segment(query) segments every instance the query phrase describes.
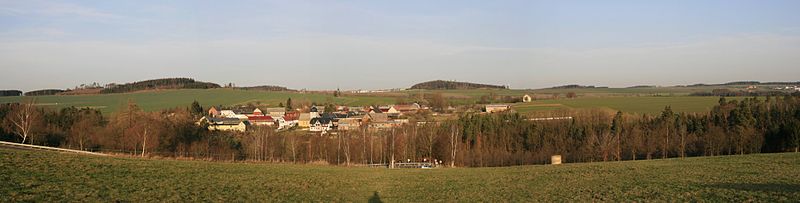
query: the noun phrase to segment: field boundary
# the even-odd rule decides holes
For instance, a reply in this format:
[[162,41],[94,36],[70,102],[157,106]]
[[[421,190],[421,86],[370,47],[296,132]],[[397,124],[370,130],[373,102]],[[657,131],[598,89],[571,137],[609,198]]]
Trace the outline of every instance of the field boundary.
[[73,153],[90,155],[103,156],[109,156],[106,154],[99,153],[77,150],[50,147],[33,145],[16,143],[1,141],[0,142],[0,147],[3,147],[19,149],[27,149],[40,150],[51,151],[60,152]]

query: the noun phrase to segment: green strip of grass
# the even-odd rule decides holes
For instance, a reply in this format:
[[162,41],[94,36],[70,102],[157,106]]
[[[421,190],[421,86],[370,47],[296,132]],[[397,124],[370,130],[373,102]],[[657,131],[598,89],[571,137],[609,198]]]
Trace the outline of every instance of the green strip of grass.
[[225,163],[194,161],[156,160],[85,156],[47,152],[0,149],[0,202],[36,201],[100,201],[104,202],[115,201],[235,201],[344,201],[361,202],[373,200],[392,202],[467,201],[504,201],[519,202],[542,201],[724,201],[797,201],[800,197],[800,153],[773,154],[619,162],[572,164],[556,166],[528,166],[493,168],[419,169],[390,170],[386,169],[336,167],[308,165]]

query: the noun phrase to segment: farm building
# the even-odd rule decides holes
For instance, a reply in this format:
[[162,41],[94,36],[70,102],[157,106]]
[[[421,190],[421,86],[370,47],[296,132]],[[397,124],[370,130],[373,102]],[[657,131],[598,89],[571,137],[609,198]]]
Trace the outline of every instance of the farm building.
[[311,113],[301,113],[298,118],[298,126],[302,128],[309,128],[310,126],[310,122],[312,118],[311,115]]
[[255,110],[254,108],[252,115],[264,115],[261,109],[257,108]]
[[247,117],[249,122],[253,125],[272,126],[275,124],[275,121],[272,116],[264,115],[250,115],[248,116]]
[[397,113],[404,114],[411,113],[415,113],[421,109],[421,107],[419,104],[415,103],[414,104],[402,105],[396,105],[392,106],[392,110],[391,108],[388,113]]
[[198,123],[198,125],[204,123],[208,125],[209,130],[232,131],[245,132],[250,124],[248,121],[243,121],[239,119],[235,118],[212,118],[202,117]]
[[218,109],[217,108],[212,106],[208,111],[208,115],[212,117],[219,117],[220,115],[220,113]]
[[493,113],[506,111],[510,109],[510,107],[509,105],[501,104],[492,104],[490,105],[486,105],[485,108],[485,112],[489,113]]
[[284,108],[267,108],[267,111],[270,116],[275,117],[281,117],[285,115],[286,113],[286,109]]
[[361,126],[361,118],[353,117],[349,118],[345,118],[339,119],[338,124],[338,130],[356,130],[360,128]]

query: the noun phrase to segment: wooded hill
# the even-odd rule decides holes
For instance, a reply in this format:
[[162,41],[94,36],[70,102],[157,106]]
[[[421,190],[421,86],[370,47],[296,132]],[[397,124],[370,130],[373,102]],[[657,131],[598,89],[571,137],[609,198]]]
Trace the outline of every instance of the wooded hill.
[[20,96],[22,95],[22,91],[18,90],[0,90],[0,96]]
[[65,90],[55,89],[44,89],[42,90],[38,90],[26,92],[23,94],[26,96],[40,96],[55,95],[60,93],[65,92]]
[[499,85],[480,84],[474,83],[464,82],[450,81],[438,80],[433,81],[425,82],[413,85],[410,89],[418,89],[439,90],[443,90],[464,89],[508,89],[508,87]]
[[131,83],[124,84],[120,85],[111,85],[100,92],[103,93],[121,93],[145,90],[158,89],[199,89],[220,88],[221,86],[217,84],[213,83],[196,81],[190,78],[166,78],[164,79],[158,79],[142,81]]
[[242,87],[238,87],[234,89],[251,90],[270,91],[297,91],[292,89],[291,89],[281,86],[265,85],[261,85],[263,86]]

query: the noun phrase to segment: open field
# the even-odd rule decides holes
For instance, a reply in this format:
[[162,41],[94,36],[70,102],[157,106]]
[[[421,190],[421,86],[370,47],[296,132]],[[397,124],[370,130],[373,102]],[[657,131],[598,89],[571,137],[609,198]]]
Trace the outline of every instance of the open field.
[[[282,92],[224,89],[187,89],[183,90],[167,90],[120,94],[82,95],[36,96],[39,105],[57,109],[71,106],[96,108],[107,114],[114,112],[129,100],[136,102],[140,107],[147,111],[152,111],[170,108],[188,106],[192,101],[196,100],[205,106],[212,105],[228,105],[252,103],[260,103],[275,106],[291,97],[295,102],[312,102],[323,103],[334,102],[338,104],[353,105],[375,105],[392,104],[402,97],[412,99],[414,94],[441,93],[455,104],[475,103],[481,96],[493,93],[500,96],[513,96],[518,97],[525,94],[541,94],[547,90],[438,90],[434,91],[426,90],[411,90],[392,93],[362,94],[346,94],[342,97],[334,97],[330,94],[312,93]],[[632,113],[654,113],[662,110],[664,106],[671,105],[676,112],[706,112],[717,102],[718,97],[660,96],[636,96],[635,89],[648,89],[646,88],[618,88],[606,89],[602,88],[597,90],[616,90],[603,93],[604,96],[582,96],[576,99],[557,99],[537,100],[533,103],[516,105],[515,107],[519,112],[548,111],[567,108],[607,108]],[[21,101],[24,97],[0,97],[0,103],[15,102]]]
[[[126,104],[128,100],[135,101],[144,111],[151,111],[177,107],[187,107],[196,100],[205,106],[212,105],[230,105],[262,102],[261,103],[275,106],[291,97],[295,103],[304,101],[321,103],[332,102],[349,105],[391,104],[397,100],[389,97],[360,96],[334,97],[330,94],[285,92],[245,90],[219,89],[183,89],[181,90],[167,90],[120,94],[78,95],[40,96],[35,97],[40,105],[57,108],[61,108],[73,106],[97,108],[105,114],[114,112],[120,107]],[[0,103],[15,102],[20,101],[24,97],[0,97]]]
[[598,163],[569,164],[557,166],[528,166],[493,168],[419,169],[396,169],[353,168],[307,165],[227,163],[194,161],[157,160],[111,157],[86,156],[48,152],[0,149],[0,202],[35,201],[118,201],[249,201],[337,201],[360,202],[377,200],[389,202],[468,201],[616,201],[754,201],[770,202],[781,201],[797,201],[800,197],[800,153],[768,154],[737,156]]
[[[579,109],[602,108],[616,110],[620,110],[626,113],[639,113],[656,114],[660,112],[667,106],[671,106],[672,110],[676,112],[706,112],[710,111],[712,107],[718,103],[719,97],[678,96],[668,97],[636,97],[631,96],[627,97],[589,97],[570,99],[546,100],[536,100],[530,103],[518,103],[512,107],[522,114],[531,112],[564,109]],[[740,99],[743,97],[730,97],[729,99]]]

